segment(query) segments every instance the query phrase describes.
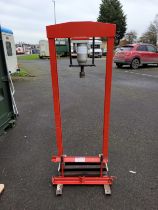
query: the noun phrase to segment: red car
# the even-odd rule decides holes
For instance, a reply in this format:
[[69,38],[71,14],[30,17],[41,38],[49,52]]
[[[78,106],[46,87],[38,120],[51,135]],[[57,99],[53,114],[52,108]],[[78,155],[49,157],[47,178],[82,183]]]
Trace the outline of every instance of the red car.
[[114,62],[118,68],[120,68],[124,65],[131,65],[129,66],[133,69],[137,69],[139,66],[143,65],[152,64],[158,64],[158,51],[156,47],[150,44],[129,44],[119,48],[116,52],[114,56]]

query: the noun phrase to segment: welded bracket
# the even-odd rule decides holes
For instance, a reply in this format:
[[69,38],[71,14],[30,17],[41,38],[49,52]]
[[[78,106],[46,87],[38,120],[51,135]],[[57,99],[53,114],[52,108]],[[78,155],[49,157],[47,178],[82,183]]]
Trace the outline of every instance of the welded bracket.
[[111,190],[110,185],[104,185],[105,196],[106,195],[111,195]]
[[57,184],[56,193],[56,195],[62,195],[63,188],[63,184]]

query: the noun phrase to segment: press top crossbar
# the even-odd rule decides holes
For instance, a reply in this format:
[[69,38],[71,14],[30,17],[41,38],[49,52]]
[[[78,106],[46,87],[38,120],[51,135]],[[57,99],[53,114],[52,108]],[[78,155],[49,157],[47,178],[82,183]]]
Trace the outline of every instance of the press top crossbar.
[[78,37],[76,38],[83,37],[105,37],[114,38],[115,36],[115,30],[116,26],[113,24],[97,22],[86,21],[82,22],[70,22],[53,25],[47,26],[47,35],[48,39],[55,38],[73,38]]

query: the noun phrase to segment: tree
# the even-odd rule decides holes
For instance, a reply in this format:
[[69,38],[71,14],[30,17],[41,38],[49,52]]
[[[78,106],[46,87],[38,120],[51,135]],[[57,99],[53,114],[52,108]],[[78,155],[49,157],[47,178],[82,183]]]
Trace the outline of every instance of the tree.
[[126,20],[126,15],[124,15],[124,14],[121,3],[120,4],[119,0],[102,0],[102,4],[101,2],[100,7],[99,15],[97,21],[100,22],[112,23],[116,24],[116,37],[119,44],[120,39],[123,38],[126,31],[126,25],[127,27]]
[[154,24],[156,28],[157,36],[157,43],[156,43],[158,46],[158,15],[157,13],[154,20]]
[[156,28],[158,34],[158,15],[157,13],[154,20],[154,24]]
[[132,30],[128,32],[127,31],[126,35],[125,35],[128,42],[130,44],[134,43],[135,40],[136,42],[137,36],[137,32],[134,30]]
[[146,43],[150,43],[154,45],[158,44],[157,43],[157,31],[156,27],[154,23],[151,23],[148,28],[146,32],[140,37],[140,41]]
[[146,43],[150,43],[156,45],[158,44],[158,14],[156,14],[154,21],[151,23],[147,29],[148,30],[144,33],[143,34],[140,38],[140,41]]

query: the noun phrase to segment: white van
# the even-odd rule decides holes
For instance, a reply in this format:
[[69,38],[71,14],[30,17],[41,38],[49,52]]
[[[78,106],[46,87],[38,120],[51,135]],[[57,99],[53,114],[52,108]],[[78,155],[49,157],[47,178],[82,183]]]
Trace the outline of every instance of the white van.
[[41,40],[39,41],[39,45],[40,51],[39,58],[48,58],[49,56],[49,51],[48,40]]
[[[102,55],[102,48],[101,50],[102,41],[100,40],[95,40],[94,51],[94,57],[100,57],[101,59]],[[88,45],[88,56],[91,57],[93,56],[93,40],[89,40]]]
[[14,39],[13,33],[12,30],[8,29],[9,28],[0,27],[0,31],[2,38],[4,49],[6,61],[8,71],[10,72],[8,73],[13,73],[17,71],[18,70],[19,70],[17,61],[16,50]]

